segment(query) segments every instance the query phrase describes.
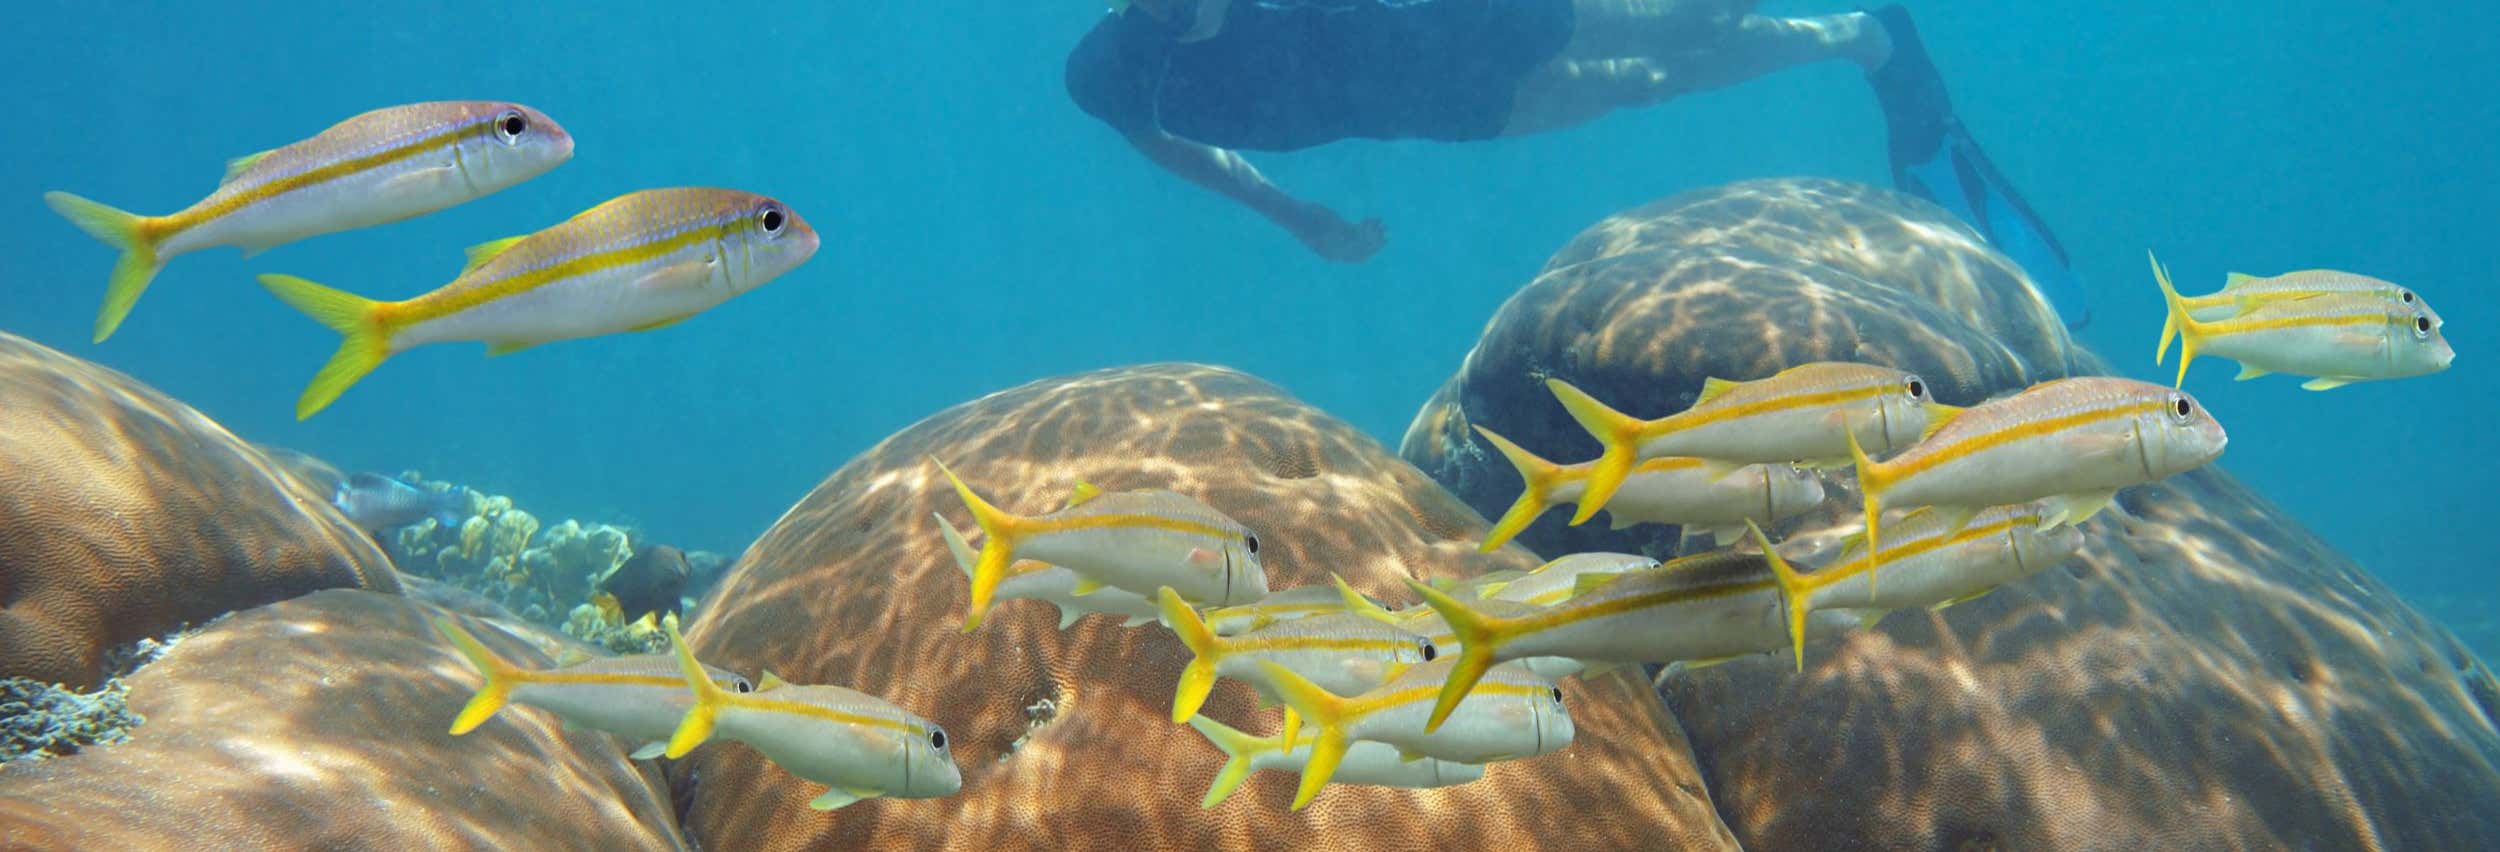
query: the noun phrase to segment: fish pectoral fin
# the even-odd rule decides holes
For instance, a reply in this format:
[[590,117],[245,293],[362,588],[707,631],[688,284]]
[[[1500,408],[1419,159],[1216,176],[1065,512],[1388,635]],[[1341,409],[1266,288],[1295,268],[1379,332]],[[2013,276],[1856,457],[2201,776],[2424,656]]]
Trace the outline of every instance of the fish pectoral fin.
[[1061,615],[1058,624],[1058,629],[1064,631],[1084,615],[1083,611],[1063,605],[1058,605]]
[[807,805],[814,810],[832,810],[841,808],[863,800],[883,795],[882,791],[850,789],[831,787],[822,794],[810,800]]
[[432,183],[449,179],[457,174],[457,168],[448,162],[438,166],[412,169],[393,176],[375,187],[375,194],[394,194],[422,190]]
[[1135,627],[1155,623],[1159,620],[1153,616],[1137,615],[1139,616],[1132,616],[1122,622],[1122,627]]
[[1951,606],[1979,598],[1986,595],[1995,590],[1995,585],[1981,590],[1929,605],[1930,611],[1940,612]]
[[1077,597],[1087,596],[1100,591],[1108,586],[1101,581],[1087,577],[1079,577],[1072,588],[1071,595]]
[[629,755],[632,760],[648,760],[663,756],[667,748],[667,743],[663,741],[653,741],[638,748]]
[[2273,372],[2250,364],[2242,363],[2239,373],[2234,376],[2234,381],[2243,381],[2268,375]]
[[693,260],[651,270],[633,283],[633,288],[640,290],[666,290],[702,286],[711,280],[714,264],[709,260]]
[[540,341],[522,341],[508,340],[506,341],[489,341],[486,353],[488,357],[495,357],[509,354],[539,345]]
[[1695,531],[1711,537],[1715,543],[1723,544],[1735,541],[1745,535],[1745,527],[1740,526],[1687,527],[1688,531]]
[[2105,432],[2074,432],[2055,439],[2062,451],[2070,456],[2086,458],[2099,458],[2117,454],[2127,449],[2134,439],[2132,431],[2123,433]]
[[1593,573],[1580,575],[1574,578],[1572,597],[1576,597],[1587,594],[1623,578],[1625,574],[1600,574]]
[[[2041,526],[2045,529],[2057,526],[2080,524],[2107,508],[2114,502],[2116,490],[2106,490],[2054,496],[2046,499],[2049,511],[2044,514]],[[1959,525],[1948,529],[1960,529]]]
[[690,318],[695,314],[686,314],[674,317],[666,318],[630,328],[628,332],[644,332],[656,330],[675,325]]
[[555,664],[559,668],[571,666],[591,659],[592,655],[586,650],[576,647],[566,647],[556,658]]
[[1398,755],[1400,763],[1411,763],[1425,759],[1429,756],[1422,753],[1404,749],[1400,749]]
[[1621,667],[1621,663],[1612,661],[1578,660],[1582,668],[1579,674],[1584,680],[1596,678]]
[[1795,464],[1799,467],[1817,471],[1826,471],[1848,469],[1854,466],[1853,458],[1830,458],[1828,459],[1806,459],[1798,460]]
[[1606,512],[1609,517],[1609,531],[1618,531],[1638,525],[1640,522],[1629,517],[1624,513],[1608,509]]
[[2319,377],[2303,383],[2300,387],[2306,390],[2315,391],[2322,391],[2334,389],[2351,383],[2357,379],[2338,377]]

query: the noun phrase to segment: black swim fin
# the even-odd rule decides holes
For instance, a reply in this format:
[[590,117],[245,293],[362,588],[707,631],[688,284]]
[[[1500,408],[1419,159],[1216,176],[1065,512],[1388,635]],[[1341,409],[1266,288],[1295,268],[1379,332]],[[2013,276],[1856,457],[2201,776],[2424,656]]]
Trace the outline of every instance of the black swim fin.
[[1867,74],[1886,120],[1891,171],[1897,188],[1940,205],[1972,225],[1999,250],[2021,266],[2069,329],[2081,329],[2089,322],[2091,311],[2086,291],[2052,232],[1992,163],[1956,117],[1940,75],[1932,63],[1906,10],[1895,3],[1870,12],[1891,36],[1893,54],[1886,64]]

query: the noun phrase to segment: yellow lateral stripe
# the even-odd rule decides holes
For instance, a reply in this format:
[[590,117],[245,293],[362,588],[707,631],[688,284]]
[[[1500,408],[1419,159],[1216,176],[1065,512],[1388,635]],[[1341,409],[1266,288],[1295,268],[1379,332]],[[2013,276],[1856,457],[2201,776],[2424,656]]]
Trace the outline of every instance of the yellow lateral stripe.
[[167,227],[162,233],[167,236],[299,189],[315,186],[346,176],[397,163],[457,141],[492,116],[481,116],[463,122],[445,130],[367,155],[329,163],[266,182],[234,194]]
[[1904,544],[1895,544],[1889,537],[1885,543],[1895,545],[1886,549],[1879,564],[1862,555],[1848,562],[1800,576],[1799,583],[1802,591],[1809,592],[1833,585],[1847,578],[1873,570],[1881,565],[1895,565],[1907,559],[1933,551],[1948,549],[2002,533],[2019,524],[2037,524],[2036,514],[2010,518],[1978,527],[1967,527],[1950,535],[1929,534]]
[[1414,648],[1413,640],[1362,638],[1295,636],[1236,636],[1219,640],[1227,653],[1274,651],[1394,651]]
[[1058,518],[1028,519],[1027,534],[1054,532],[1066,532],[1097,529],[1146,528],[1206,537],[1222,541],[1228,540],[1235,534],[1230,530],[1195,521],[1142,514],[1106,513]]
[[683,677],[659,675],[572,672],[556,671],[523,671],[513,678],[516,682],[538,684],[648,686],[684,690],[688,683]]
[[[1442,687],[1439,683],[1427,686],[1417,686],[1375,695],[1371,694],[1347,700],[1343,717],[1348,720],[1398,708],[1411,703],[1429,703],[1436,702]],[[1533,684],[1489,679],[1481,682],[1467,694],[1470,699],[1479,695],[1544,697],[1549,687],[1543,684]]]
[[2299,316],[2250,318],[2245,315],[2207,322],[2199,322],[2205,329],[2204,336],[2210,337],[2295,328],[2388,324],[2390,317],[2388,313],[2380,311],[2360,314],[2326,314]]
[[906,721],[844,711],[805,703],[732,693],[725,695],[727,703],[749,709],[803,716],[842,724],[891,730],[907,734],[918,734],[919,726]]
[[1860,387],[1790,394],[1722,407],[1694,409],[1656,420],[1644,421],[1635,433],[1635,442],[1675,432],[1755,415],[1851,401],[1885,393],[1893,386],[1887,382]]
[[2014,442],[2064,431],[2068,429],[2160,410],[2168,406],[2168,400],[2128,399],[2113,405],[2105,405],[2077,412],[2014,425],[2007,428],[1962,439],[1928,453],[1920,453],[1892,461],[1877,463],[1875,467],[1883,479],[1896,482],[1905,477],[1981,452]]
[[562,280],[627,267],[666,256],[692,244],[719,237],[719,228],[690,223],[683,231],[663,239],[606,248],[566,258],[558,262],[470,287],[430,294],[402,303],[396,303],[390,312],[393,322],[412,323],[436,319]]
[[[1642,460],[1633,468],[1632,473],[1662,472],[1703,467],[1708,464],[1707,460],[1695,457],[1675,456],[1668,456]],[[1585,467],[1594,463],[1584,463],[1573,467]]]
[[1514,635],[1545,630],[1597,618],[1621,614],[1667,604],[1720,599],[1776,588],[1776,580],[1767,576],[1759,579],[1725,582],[1715,585],[1667,589],[1613,598],[1587,597],[1571,599],[1569,605],[1520,616],[1515,622]]

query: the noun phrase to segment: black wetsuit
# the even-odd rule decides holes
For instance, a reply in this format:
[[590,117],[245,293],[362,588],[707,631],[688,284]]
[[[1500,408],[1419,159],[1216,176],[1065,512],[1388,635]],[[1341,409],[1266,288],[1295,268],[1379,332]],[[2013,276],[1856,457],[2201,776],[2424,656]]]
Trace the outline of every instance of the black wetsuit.
[[1078,106],[1126,134],[1156,130],[1211,146],[1241,150],[1288,151],[1348,138],[1471,140],[1497,137],[1507,122],[1519,81],[1563,50],[1574,25],[1571,0],[1232,0],[1217,36],[1180,44],[1197,4],[1184,0],[1174,22],[1165,22],[1134,8],[1108,15],[1081,41],[1068,60],[1065,83]]

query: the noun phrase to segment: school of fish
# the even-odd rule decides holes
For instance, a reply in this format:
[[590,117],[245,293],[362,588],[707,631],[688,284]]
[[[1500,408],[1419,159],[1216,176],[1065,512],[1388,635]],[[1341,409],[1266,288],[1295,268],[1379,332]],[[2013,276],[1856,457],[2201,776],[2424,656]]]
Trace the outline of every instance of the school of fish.
[[[1161,627],[1190,659],[1175,685],[1170,718],[1199,732],[1225,759],[1201,803],[1216,808],[1260,770],[1299,774],[1293,809],[1304,808],[1331,783],[1423,788],[1472,783],[1494,762],[1531,759],[1570,747],[1576,732],[1559,681],[1643,664],[1682,669],[1786,649],[1802,671],[1808,638],[1867,627],[1895,609],[1948,607],[2065,562],[2085,546],[2079,526],[2113,504],[2120,491],[2212,464],[2228,443],[2220,422],[2181,387],[2198,354],[2238,360],[2242,380],[2277,372],[2310,377],[2307,389],[2438,373],[2454,360],[2440,317],[2415,290],[2354,273],[2309,269],[2266,278],[2232,273],[2218,293],[2182,296],[2157,258],[2151,267],[2167,311],[2154,362],[2179,343],[2174,387],[2108,376],[2056,379],[1964,408],[1942,404],[1919,375],[1879,364],[1817,361],[1749,380],[1710,378],[1684,410],[1652,417],[1629,415],[1560,378],[1545,381],[1559,407],[1600,445],[1596,459],[1557,464],[1482,424],[1474,430],[1519,473],[1523,492],[1479,544],[1496,551],[1556,505],[1573,505],[1572,526],[1608,511],[1616,528],[1667,523],[1685,531],[1684,555],[1664,562],[1638,554],[1572,553],[1527,571],[1407,586],[1419,602],[1393,610],[1344,582],[1272,589],[1258,533],[1197,497],[1168,489],[1107,491],[1080,480],[1063,505],[1020,511],[995,505],[938,458],[930,462],[965,507],[979,543],[940,512],[936,532],[967,581],[966,632],[1004,601],[1047,601],[1064,629],[1093,613]],[[284,274],[258,276],[275,297],[342,335],[342,343],[298,399],[299,420],[320,411],[393,354],[431,342],[478,341],[494,356],[549,342],[668,327],[788,273],[814,256],[819,237],[793,208],[769,196],[727,189],[673,188],[626,192],[538,232],[479,243],[447,284],[403,301],[372,300]],[[575,142],[552,118],[520,103],[464,101],[411,104],[359,114],[303,140],[231,161],[216,191],[177,213],[144,217],[58,191],[44,201],[80,229],[119,251],[93,339],[110,338],[170,257],[220,245],[255,254],[300,239],[425,215],[494,194],[569,161]],[[755,680],[696,660],[671,613],[663,620],[671,651],[633,658],[571,654],[543,671],[515,665],[448,616],[434,626],[485,681],[449,727],[464,735],[516,702],[627,740],[635,758],[678,757],[712,739],[736,740],[822,790],[809,804],[827,810],[878,797],[941,798],[963,784],[944,728],[887,700],[830,684],[793,685],[766,671]],[[1823,505],[1850,485],[1863,523],[1819,569],[1801,570],[1765,530]],[[441,511],[395,480],[364,474],[341,486],[334,502],[376,530]],[[1273,734],[1252,734],[1198,713],[1220,680],[1244,683],[1279,714]]]

